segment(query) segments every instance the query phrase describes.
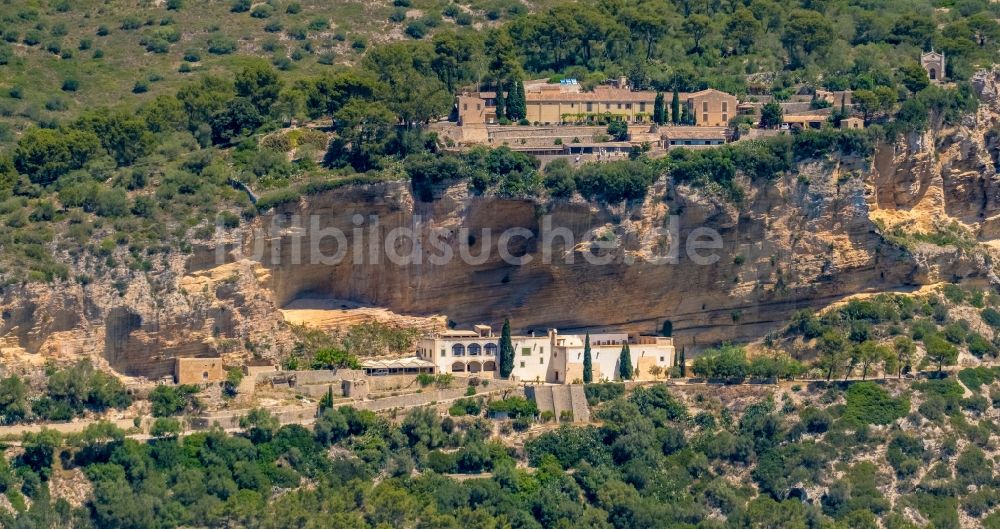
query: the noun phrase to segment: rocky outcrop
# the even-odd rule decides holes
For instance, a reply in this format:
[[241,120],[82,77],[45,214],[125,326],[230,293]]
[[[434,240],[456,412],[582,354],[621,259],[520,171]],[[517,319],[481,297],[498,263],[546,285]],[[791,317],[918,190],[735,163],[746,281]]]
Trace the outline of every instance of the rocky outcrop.
[[[997,173],[1000,150],[1000,70],[978,73],[972,83],[982,101],[978,112],[952,128],[933,115],[931,130],[879,146],[871,159],[832,157],[800,163],[795,172],[769,181],[743,181],[747,197],[737,206],[704,191],[660,179],[641,203],[602,205],[576,199],[549,201],[472,196],[463,182],[440,190],[434,202],[419,202],[404,182],[338,188],[282,206],[239,229],[206,241],[186,254],[169,254],[149,272],[100,268],[104,258],[64,255],[73,276],[88,274],[92,280],[9,286],[0,291],[0,348],[6,367],[18,355],[33,361],[90,355],[125,374],[156,378],[167,375],[175,357],[224,355],[232,364],[255,356],[280,357],[292,341],[280,311],[298,299],[334,300],[380,307],[405,315],[445,315],[453,324],[500,323],[508,316],[519,331],[590,327],[657,332],[670,320],[678,346],[699,347],[727,340],[755,339],[780,327],[795,310],[822,307],[851,294],[913,288],[941,281],[972,279],[999,282],[992,267],[1000,233],[1000,184]],[[701,251],[719,258],[701,265],[685,247],[705,229],[718,233],[722,248]],[[497,249],[499,235],[514,228],[523,230],[509,242],[510,255],[530,262],[511,264]],[[328,256],[344,251],[338,263],[310,262],[313,246]],[[423,245],[407,237],[393,238],[400,228],[410,228]],[[386,242],[393,254],[412,257],[409,263],[388,260]],[[448,250],[456,257],[441,263],[431,258]],[[547,227],[562,230],[547,245]],[[678,249],[676,262],[657,259]],[[460,258],[464,245],[473,258]],[[327,233],[336,227],[343,239]]]

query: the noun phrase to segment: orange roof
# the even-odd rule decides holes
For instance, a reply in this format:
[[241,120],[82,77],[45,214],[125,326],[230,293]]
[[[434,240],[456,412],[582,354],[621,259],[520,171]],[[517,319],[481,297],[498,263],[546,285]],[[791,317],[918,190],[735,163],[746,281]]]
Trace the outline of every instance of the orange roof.
[[726,127],[688,126],[671,126],[661,129],[664,136],[669,139],[725,139]]
[[729,94],[716,89],[708,88],[693,93],[685,94],[679,94],[680,99],[687,98],[691,98],[705,96],[713,93],[717,93],[732,97],[736,97]]
[[654,102],[657,93],[652,91],[633,91],[626,89],[599,86],[592,92],[570,92],[550,90],[529,91],[525,93],[526,101],[579,102]]

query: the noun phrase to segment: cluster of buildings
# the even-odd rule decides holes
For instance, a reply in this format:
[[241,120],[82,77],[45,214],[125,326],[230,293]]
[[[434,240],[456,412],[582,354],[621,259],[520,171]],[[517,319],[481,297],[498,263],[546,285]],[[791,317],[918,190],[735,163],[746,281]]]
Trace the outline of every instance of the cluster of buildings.
[[[579,161],[604,161],[626,157],[636,146],[661,152],[676,147],[695,148],[721,145],[741,136],[731,124],[734,117],[746,116],[755,123],[762,107],[773,99],[768,92],[749,96],[740,102],[735,95],[713,89],[678,94],[681,112],[693,124],[652,127],[657,91],[631,89],[625,77],[587,91],[572,79],[555,84],[545,79],[525,82],[524,86],[527,126],[504,126],[496,108],[496,93],[492,91],[469,91],[458,96],[456,104],[458,144],[506,145],[511,149],[539,156],[545,164],[551,157],[569,157]],[[819,129],[828,126],[833,109],[853,107],[852,91],[824,91],[803,87],[802,91],[781,102],[784,117],[780,130]],[[921,54],[920,62],[932,83],[943,83],[946,65],[943,53],[933,51]],[[600,128],[611,119],[629,123],[629,137],[625,140],[602,137]],[[866,125],[860,117],[850,116],[836,123],[842,129],[862,129]],[[664,106],[668,114],[671,110],[673,93],[663,92]],[[776,132],[761,130],[748,135],[767,135]]]
[[[658,91],[631,90],[625,79],[621,78],[615,84],[598,86],[592,91],[584,91],[580,85],[575,83],[551,84],[545,81],[525,82],[526,120],[534,124],[546,125],[595,121],[608,117],[632,123],[651,123]],[[692,93],[679,93],[680,104],[694,120],[697,126],[725,127],[736,114],[738,101],[735,96],[715,89],[707,89]],[[462,94],[458,98],[458,121],[460,126],[492,125],[501,122],[496,113],[496,93],[487,91]],[[673,93],[665,93],[665,106],[669,112]]]
[[[555,328],[542,335],[531,334],[510,336],[514,352],[513,370],[510,378],[524,382],[564,384],[582,381],[586,335],[573,334],[569,335],[560,334]],[[437,373],[450,373],[459,376],[477,376],[490,378],[499,377],[499,353],[500,339],[488,325],[476,325],[473,330],[446,330],[429,335],[419,340],[416,359],[433,364]],[[635,380],[651,380],[662,376],[674,364],[675,352],[672,338],[622,333],[590,334],[593,381],[619,379],[621,350],[628,343]]]

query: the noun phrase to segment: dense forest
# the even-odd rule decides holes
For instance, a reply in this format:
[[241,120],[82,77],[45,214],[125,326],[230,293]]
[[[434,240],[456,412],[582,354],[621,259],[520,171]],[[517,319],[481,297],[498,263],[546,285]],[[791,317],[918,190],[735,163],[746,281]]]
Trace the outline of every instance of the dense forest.
[[[152,440],[141,443],[105,422],[65,439],[52,431],[29,435],[0,462],[0,487],[12,510],[0,510],[0,526],[19,527],[169,528],[174,527],[470,527],[483,528],[600,527],[604,528],[689,527],[873,528],[958,527],[960,515],[988,528],[1000,527],[1000,514],[990,512],[1000,503],[1000,488],[993,464],[997,424],[988,418],[1000,402],[996,369],[963,371],[962,384],[951,378],[883,385],[870,382],[794,385],[782,392],[723,402],[725,391],[668,390],[663,384],[637,388],[625,394],[623,384],[596,384],[586,387],[600,426],[558,426],[533,436],[518,450],[492,438],[495,428],[507,437],[530,425],[481,417],[488,410],[531,414],[532,409],[512,401],[470,402],[454,407],[445,419],[430,408],[418,408],[394,420],[350,408],[323,409],[312,431],[297,425],[279,427],[276,419],[260,409],[244,417],[245,434],[232,436],[216,429],[179,438],[176,420],[158,419]],[[49,489],[58,482],[63,490],[68,476],[85,476],[90,495],[76,507]]]

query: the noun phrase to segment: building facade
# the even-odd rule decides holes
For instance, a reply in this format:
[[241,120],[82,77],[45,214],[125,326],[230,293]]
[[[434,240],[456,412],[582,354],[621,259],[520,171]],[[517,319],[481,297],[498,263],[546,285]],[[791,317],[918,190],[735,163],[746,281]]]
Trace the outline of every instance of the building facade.
[[945,57],[943,53],[932,51],[926,53],[922,53],[920,59],[921,65],[926,71],[931,82],[936,84],[941,83],[945,75]]
[[[525,84],[526,118],[529,122],[542,125],[583,123],[599,121],[607,116],[632,123],[651,123],[657,91],[633,91],[620,81],[616,86],[604,85],[596,87],[593,91],[583,91],[579,85],[549,84],[536,82]],[[715,89],[707,89],[692,93],[679,93],[678,97],[698,126],[725,127],[731,118],[737,115],[738,100],[735,96]],[[473,92],[459,95],[457,101],[458,123],[463,126],[496,124],[499,120],[496,114],[496,92]],[[669,112],[673,93],[663,92],[665,108]]]
[[[514,364],[511,376],[519,381],[543,383],[570,383],[583,381],[583,356],[585,335],[561,335],[554,328],[545,335],[516,335],[511,337],[514,351]],[[419,340],[416,357],[436,363],[438,373],[451,373],[457,376],[472,376],[499,377],[499,337],[487,326],[476,326],[475,331],[449,330],[427,336]],[[635,380],[651,380],[660,376],[673,365],[675,353],[672,338],[620,333],[590,335],[593,381],[619,379],[619,360],[623,345],[628,342]]]
[[175,371],[174,376],[176,384],[202,384],[222,381],[226,379],[226,373],[223,367],[222,359],[218,357],[212,358],[175,358]]
[[727,127],[731,118],[736,115],[738,102],[736,96],[714,89],[708,89],[689,94],[679,94],[679,98],[686,103],[690,111],[695,118],[695,125],[699,126],[720,127]]
[[591,92],[571,91],[560,85],[542,85],[536,90],[526,91],[525,95],[527,111],[526,119],[530,122],[543,124],[585,122],[606,115],[632,123],[650,122],[657,92],[647,91],[634,91],[624,88],[600,86]]

